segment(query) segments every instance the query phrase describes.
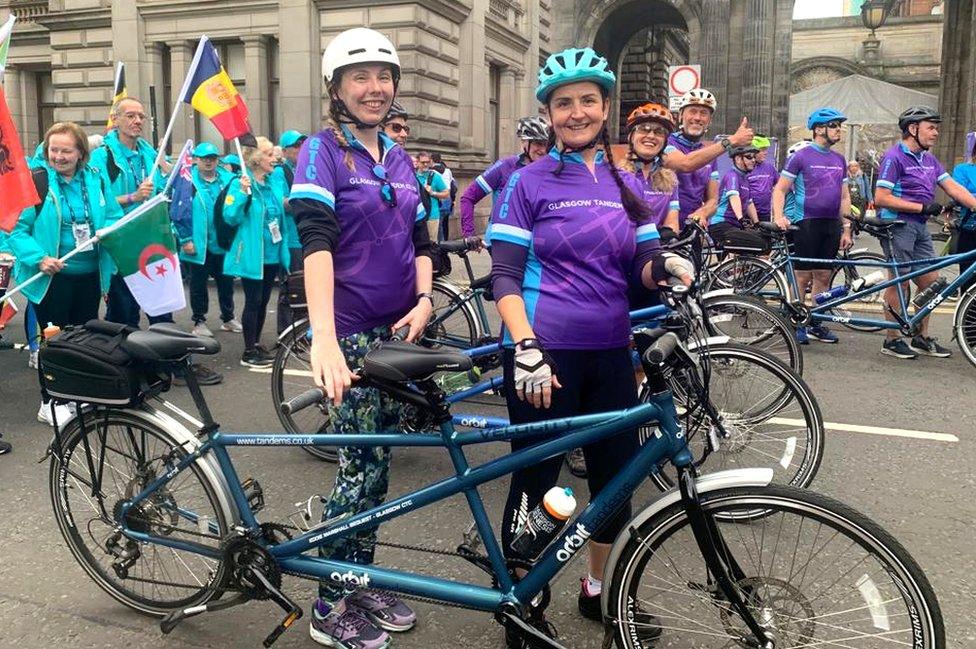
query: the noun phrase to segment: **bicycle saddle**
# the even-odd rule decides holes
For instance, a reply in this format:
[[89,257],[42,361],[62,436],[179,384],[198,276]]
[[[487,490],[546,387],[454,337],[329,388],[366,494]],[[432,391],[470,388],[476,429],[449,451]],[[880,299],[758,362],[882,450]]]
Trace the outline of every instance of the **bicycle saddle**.
[[894,227],[904,226],[906,222],[893,219],[884,219],[877,217],[861,217],[860,222],[864,225],[870,226],[875,228],[886,229]]
[[473,365],[471,358],[458,352],[427,349],[411,343],[392,341],[383,344],[378,348],[369,352],[364,359],[363,370],[364,376],[391,381],[403,382],[426,379],[436,372],[445,371],[465,371],[471,369]]
[[191,353],[211,355],[220,351],[220,343],[215,339],[196,336],[181,330],[172,324],[165,323],[151,325],[148,330],[142,330],[131,333],[122,344],[123,349],[139,359],[147,361],[176,361]]

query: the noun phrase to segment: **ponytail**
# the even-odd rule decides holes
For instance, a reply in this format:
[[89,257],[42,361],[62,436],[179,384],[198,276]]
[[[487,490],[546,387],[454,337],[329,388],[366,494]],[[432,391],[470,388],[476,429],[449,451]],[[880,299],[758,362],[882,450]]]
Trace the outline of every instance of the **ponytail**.
[[638,223],[649,220],[652,215],[649,207],[642,199],[635,195],[631,189],[625,184],[614,162],[609,135],[605,125],[600,136],[611,175],[621,194],[621,201],[626,212],[631,221]]

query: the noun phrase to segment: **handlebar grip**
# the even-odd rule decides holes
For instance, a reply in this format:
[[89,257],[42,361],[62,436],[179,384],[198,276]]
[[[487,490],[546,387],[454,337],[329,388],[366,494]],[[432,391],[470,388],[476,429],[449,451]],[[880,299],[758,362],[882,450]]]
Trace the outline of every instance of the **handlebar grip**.
[[321,388],[315,387],[304,392],[290,400],[282,403],[281,408],[282,412],[287,415],[293,414],[303,409],[320,402],[325,398],[325,393]]
[[410,330],[410,325],[405,325],[395,330],[390,340],[397,342],[402,342],[406,340],[409,334]]
[[675,333],[670,332],[658,338],[655,342],[644,354],[644,359],[650,366],[660,366],[668,359],[678,346],[679,340]]
[[464,238],[466,249],[473,252],[478,250],[482,245],[482,241],[480,237],[474,236]]

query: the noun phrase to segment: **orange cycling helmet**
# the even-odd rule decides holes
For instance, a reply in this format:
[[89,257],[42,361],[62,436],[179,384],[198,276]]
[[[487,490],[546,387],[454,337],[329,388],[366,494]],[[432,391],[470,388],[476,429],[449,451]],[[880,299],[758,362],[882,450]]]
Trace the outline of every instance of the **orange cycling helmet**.
[[654,121],[659,123],[666,127],[670,134],[676,130],[676,125],[669,109],[661,104],[653,103],[646,103],[634,109],[628,116],[626,123],[626,127],[628,131],[632,130],[637,124],[648,121]]

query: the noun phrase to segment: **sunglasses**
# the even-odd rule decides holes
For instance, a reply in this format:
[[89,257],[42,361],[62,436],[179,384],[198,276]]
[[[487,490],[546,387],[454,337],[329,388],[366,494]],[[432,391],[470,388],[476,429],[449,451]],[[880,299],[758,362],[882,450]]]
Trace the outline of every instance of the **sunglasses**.
[[658,135],[664,137],[668,136],[669,132],[664,128],[658,125],[647,123],[642,123],[633,128],[636,132],[643,135],[650,134]]
[[372,167],[372,172],[375,177],[381,181],[380,192],[381,198],[386,206],[393,208],[397,207],[397,199],[395,189],[390,183],[385,169],[381,164],[377,164]]
[[409,126],[407,125],[396,123],[391,123],[386,125],[386,128],[390,129],[394,134],[400,134],[401,132],[409,135],[411,131]]
[[835,121],[831,122],[825,124],[826,128],[833,129],[838,129],[842,127],[842,123],[840,122]]
[[756,154],[754,153],[747,153],[742,155],[743,158],[747,160],[752,161],[756,159]]

